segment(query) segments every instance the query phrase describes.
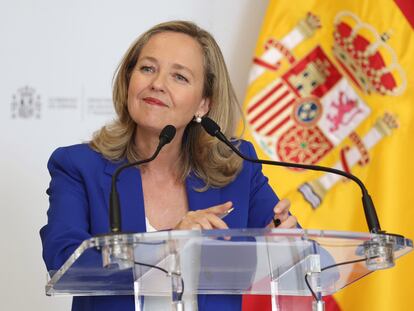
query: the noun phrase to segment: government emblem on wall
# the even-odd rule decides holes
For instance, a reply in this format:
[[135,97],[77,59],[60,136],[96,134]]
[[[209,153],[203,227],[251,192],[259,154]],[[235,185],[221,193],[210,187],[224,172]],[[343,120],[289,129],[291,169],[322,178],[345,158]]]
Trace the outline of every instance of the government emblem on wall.
[[36,92],[34,88],[27,86],[25,86],[18,89],[16,93],[12,95],[11,110],[11,114],[12,118],[18,118],[27,119],[34,118],[39,119],[41,111],[41,102],[40,95],[36,94]]

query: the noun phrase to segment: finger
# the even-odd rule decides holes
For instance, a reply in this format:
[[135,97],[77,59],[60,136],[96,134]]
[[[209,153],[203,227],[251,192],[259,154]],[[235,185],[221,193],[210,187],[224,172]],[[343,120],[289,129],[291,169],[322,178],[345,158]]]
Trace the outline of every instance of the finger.
[[179,222],[175,228],[183,230],[188,229],[202,229],[207,230],[215,228],[220,229],[228,229],[227,224],[219,218],[219,216],[225,214],[233,205],[231,201],[229,201],[222,204],[214,206],[213,207],[201,210],[188,212],[183,219]]
[[213,214],[207,214],[208,219],[210,223],[211,223],[215,230],[216,229],[228,229],[228,227],[227,225],[222,219],[217,216]]
[[275,214],[274,219],[279,219],[281,223],[282,222],[283,222],[287,220],[289,216],[290,216],[289,211],[283,211],[283,212],[279,214]]
[[267,228],[279,228],[280,223],[281,225],[281,220],[278,218],[274,218],[267,226]]
[[209,213],[212,213],[216,215],[220,215],[224,213],[228,210],[233,206],[233,203],[230,201],[227,202],[202,210]]
[[289,217],[290,201],[285,199],[283,200],[282,200],[275,206],[274,210],[275,216],[274,218],[280,219],[280,221],[284,221]]
[[202,228],[200,224],[198,223],[193,223],[190,225],[190,229],[193,230],[201,230]]
[[274,208],[274,210],[275,214],[279,214],[289,210],[290,208],[291,203],[290,202],[288,199],[283,199],[279,201]]
[[278,228],[283,229],[292,228],[296,228],[297,226],[297,218],[294,216],[292,215],[290,216],[278,226]]
[[213,228],[207,216],[208,214],[206,215],[202,215],[196,219],[195,220],[201,227],[202,230],[209,230],[213,229]]
[[197,217],[197,212],[191,211],[187,213],[175,227],[174,229],[182,230],[201,229],[201,227],[195,220]]

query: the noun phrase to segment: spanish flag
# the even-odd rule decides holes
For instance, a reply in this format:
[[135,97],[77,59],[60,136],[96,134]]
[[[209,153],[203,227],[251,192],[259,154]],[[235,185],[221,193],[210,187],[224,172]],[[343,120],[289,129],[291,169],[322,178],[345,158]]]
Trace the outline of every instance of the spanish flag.
[[[382,229],[390,233],[400,234],[410,239],[414,239],[414,191],[412,187],[414,176],[414,26],[414,4],[412,0],[341,1],[319,0],[271,0],[259,36],[249,76],[249,84],[243,108],[247,124],[246,138],[255,143],[259,157],[290,162],[322,165],[347,171],[357,176],[366,184],[375,204]],[[264,170],[279,197],[291,199],[293,211],[303,228],[367,232],[360,191],[355,184],[337,176],[317,172],[265,166]],[[414,310],[413,286],[414,274],[414,253],[398,259],[394,268],[373,273],[339,291],[327,305],[327,310]],[[244,310],[270,310],[269,298],[245,296]],[[301,310],[300,304],[289,306],[286,302],[287,310]]]

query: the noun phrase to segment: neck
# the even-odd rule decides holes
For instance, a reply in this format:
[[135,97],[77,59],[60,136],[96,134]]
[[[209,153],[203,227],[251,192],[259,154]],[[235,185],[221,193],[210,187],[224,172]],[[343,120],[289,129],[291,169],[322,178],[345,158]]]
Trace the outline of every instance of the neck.
[[[168,144],[164,146],[156,158],[152,161],[142,166],[142,173],[162,173],[177,174],[177,169],[181,153],[181,147],[183,132],[178,130],[173,140]],[[146,159],[152,156],[156,149],[159,143],[159,133],[155,132],[151,132],[140,129],[136,131],[135,138],[135,145],[136,151],[142,159]]]

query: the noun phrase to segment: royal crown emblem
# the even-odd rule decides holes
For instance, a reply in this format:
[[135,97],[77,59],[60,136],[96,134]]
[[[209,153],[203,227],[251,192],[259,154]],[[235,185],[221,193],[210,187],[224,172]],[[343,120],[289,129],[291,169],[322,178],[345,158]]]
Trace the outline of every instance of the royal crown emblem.
[[399,95],[406,89],[406,78],[404,72],[401,67],[393,50],[386,42],[389,38],[389,34],[385,33],[381,35],[370,25],[362,22],[357,16],[350,12],[341,12],[336,17],[334,23],[334,44],[333,51],[336,58],[342,67],[353,81],[366,93],[378,93],[382,95]]

